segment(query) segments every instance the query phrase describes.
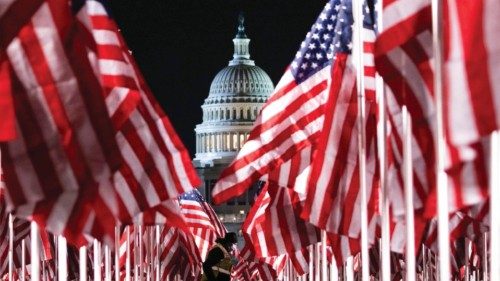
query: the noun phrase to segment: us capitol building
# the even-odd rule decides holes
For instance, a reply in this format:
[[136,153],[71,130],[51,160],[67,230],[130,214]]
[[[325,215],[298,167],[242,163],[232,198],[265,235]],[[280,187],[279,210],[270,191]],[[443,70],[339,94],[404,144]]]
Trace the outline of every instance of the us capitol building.
[[[240,14],[238,30],[236,36],[233,40],[234,46],[234,55],[228,66],[223,69],[216,75],[211,84],[208,96],[201,107],[203,112],[203,122],[195,127],[196,137],[196,152],[193,163],[203,184],[199,189],[207,201],[211,203],[211,192],[220,174],[232,161],[248,137],[258,114],[261,108],[274,89],[273,83],[265,71],[258,67],[250,57],[249,46],[250,40],[245,33],[244,18]],[[253,186],[249,191],[239,197],[218,206],[213,206],[222,221],[230,231],[237,231],[244,220],[257,191],[257,186]]]

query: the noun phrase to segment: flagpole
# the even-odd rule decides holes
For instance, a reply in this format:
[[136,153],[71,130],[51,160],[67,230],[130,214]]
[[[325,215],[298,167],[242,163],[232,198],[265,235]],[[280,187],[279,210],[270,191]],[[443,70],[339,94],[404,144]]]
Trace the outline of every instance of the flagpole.
[[130,273],[131,268],[131,263],[130,258],[131,260],[130,249],[130,226],[126,226],[126,255],[125,274],[125,281],[130,281],[131,278]]
[[[58,280],[60,281],[67,280],[68,273],[67,256],[67,243],[65,238],[61,236],[58,236],[57,239],[58,265],[57,271],[58,273]],[[32,237],[32,239],[37,239],[37,237]]]
[[21,243],[21,248],[22,252],[21,255],[21,271],[22,269],[21,277],[21,281],[26,281],[26,253],[25,255],[26,249],[26,243],[24,238]]
[[445,171],[445,147],[443,115],[443,71],[442,67],[443,63],[442,34],[443,34],[442,25],[442,0],[432,0],[432,17],[434,64],[434,88],[436,103],[436,141],[436,157],[437,192],[438,222],[438,237],[439,259],[439,272],[440,280],[450,280],[450,256],[449,233],[449,221],[448,192],[447,179]]
[[142,266],[143,262],[143,226],[141,225],[138,226],[139,231],[138,236],[138,244],[139,242],[138,248],[139,250],[138,271],[139,276],[138,274],[139,281],[143,281],[143,270]]
[[104,248],[104,259],[105,265],[104,263],[105,275],[105,281],[111,281],[111,253],[109,247],[110,246],[105,245]]
[[[488,272],[489,274],[488,265],[488,232],[485,232],[482,237],[483,249],[483,260],[482,264],[483,270],[483,280],[486,281],[488,280]],[[490,205],[491,203],[491,198],[490,200]]]
[[490,263],[489,267],[491,280],[496,281],[500,280],[500,266],[499,268],[500,260],[500,204],[496,204],[500,201],[500,175],[499,171],[500,165],[500,137],[498,132],[493,132],[491,136],[491,144],[490,181],[489,192],[490,190],[490,235],[489,233],[490,241]]
[[152,280],[151,279],[151,246],[152,244],[151,239],[152,239],[151,234],[151,227],[145,226],[145,231],[146,239],[147,243],[145,249],[145,265],[146,277],[146,281]]
[[133,254],[134,265],[133,268],[134,277],[134,281],[139,281],[138,269],[139,263],[139,251],[138,246],[140,242],[138,240],[139,235],[138,234],[138,226],[134,225],[133,240],[134,241],[133,248],[134,249]]
[[81,246],[79,250],[79,280],[82,281],[87,281],[87,249],[85,246]]
[[353,261],[354,257],[353,256],[349,256],[346,261],[345,266],[345,273],[344,280],[349,281],[354,281],[354,272]]
[[[387,184],[387,148],[386,146],[387,130],[385,87],[382,77],[376,72],[376,85],[377,103],[379,112],[378,135],[379,158],[380,172],[380,177],[381,193],[382,197],[380,202],[381,218],[381,236],[380,251],[381,267],[380,272],[381,281],[391,281],[390,244],[390,209],[389,192]],[[377,16],[376,20],[377,24],[377,33],[380,34],[383,30],[383,4],[384,0],[378,0],[374,9],[377,11]]]
[[339,274],[337,265],[335,256],[333,254],[332,256],[332,262],[330,264],[330,279],[328,280],[334,281],[338,281],[339,279]]
[[9,239],[8,261],[8,275],[9,281],[13,281],[13,271],[14,267],[13,262],[13,253],[14,249],[13,245],[14,237],[13,220],[13,216],[9,213],[8,219]]
[[[39,230],[38,225],[34,222],[32,220],[31,225],[31,234],[30,232],[31,238],[31,274],[32,272],[31,280],[34,281],[40,281],[40,266],[39,249],[38,240],[39,234]],[[23,249],[23,257],[25,254],[25,249]],[[25,269],[23,266],[23,276],[24,274]]]
[[101,258],[100,251],[101,251],[99,243],[96,239],[94,239],[93,244],[93,253],[94,265],[93,263],[94,269],[94,280],[98,280],[98,281],[102,280],[101,271]]
[[415,230],[414,223],[413,190],[413,180],[412,145],[412,128],[411,117],[406,106],[403,106],[402,112],[403,118],[404,137],[403,148],[404,178],[405,205],[406,207],[405,217],[406,221],[406,281],[415,281],[416,273],[415,250],[415,239],[414,234]]
[[155,236],[156,241],[156,245],[157,245],[155,253],[156,257],[156,281],[160,281],[160,241],[160,226],[158,225],[155,226],[156,238]]
[[115,281],[120,281],[120,269],[119,265],[120,245],[120,236],[119,227],[117,226],[115,226],[115,251],[114,259],[115,277]]
[[322,280],[324,281],[328,280],[328,273],[327,262],[326,239],[326,232],[325,230],[321,230],[321,264]]
[[369,281],[369,273],[368,230],[367,192],[366,173],[366,146],[365,123],[366,123],[364,75],[363,42],[363,22],[362,24],[363,15],[362,11],[363,7],[363,0],[353,0],[354,31],[353,50],[356,66],[356,77],[358,100],[358,109],[359,113],[358,126],[358,142],[359,170],[361,197],[361,209],[360,213],[361,217],[361,243],[362,281]]

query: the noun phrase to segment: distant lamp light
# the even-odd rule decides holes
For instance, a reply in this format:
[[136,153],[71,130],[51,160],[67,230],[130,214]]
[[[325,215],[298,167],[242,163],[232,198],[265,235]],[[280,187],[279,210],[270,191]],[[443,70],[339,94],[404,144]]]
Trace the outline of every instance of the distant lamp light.
[[244,210],[240,210],[239,212],[242,216],[243,214],[244,216],[245,212]]
[[224,219],[224,217],[219,217],[219,218],[222,222]]

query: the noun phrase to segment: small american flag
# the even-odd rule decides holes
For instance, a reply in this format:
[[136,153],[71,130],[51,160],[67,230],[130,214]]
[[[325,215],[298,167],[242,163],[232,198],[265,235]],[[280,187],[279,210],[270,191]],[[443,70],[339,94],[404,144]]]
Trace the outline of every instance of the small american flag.
[[211,206],[206,202],[201,194],[197,190],[193,190],[183,194],[179,198],[179,203],[186,222],[192,234],[195,238],[196,243],[200,251],[202,258],[204,258],[215,241],[215,239],[225,237],[226,229]]

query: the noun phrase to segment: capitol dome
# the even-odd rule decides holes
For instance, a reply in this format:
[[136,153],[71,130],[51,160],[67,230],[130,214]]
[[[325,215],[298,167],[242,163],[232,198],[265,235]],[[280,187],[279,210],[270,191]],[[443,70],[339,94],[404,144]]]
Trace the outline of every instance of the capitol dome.
[[234,46],[233,58],[228,65],[217,74],[211,84],[208,96],[202,106],[203,116],[203,122],[196,126],[196,153],[195,162],[202,165],[214,165],[214,161],[221,163],[230,163],[246,140],[260,109],[274,89],[274,85],[266,72],[256,65],[250,57],[249,46],[250,40],[245,33],[244,20],[241,15],[239,21],[238,32],[233,40]]

